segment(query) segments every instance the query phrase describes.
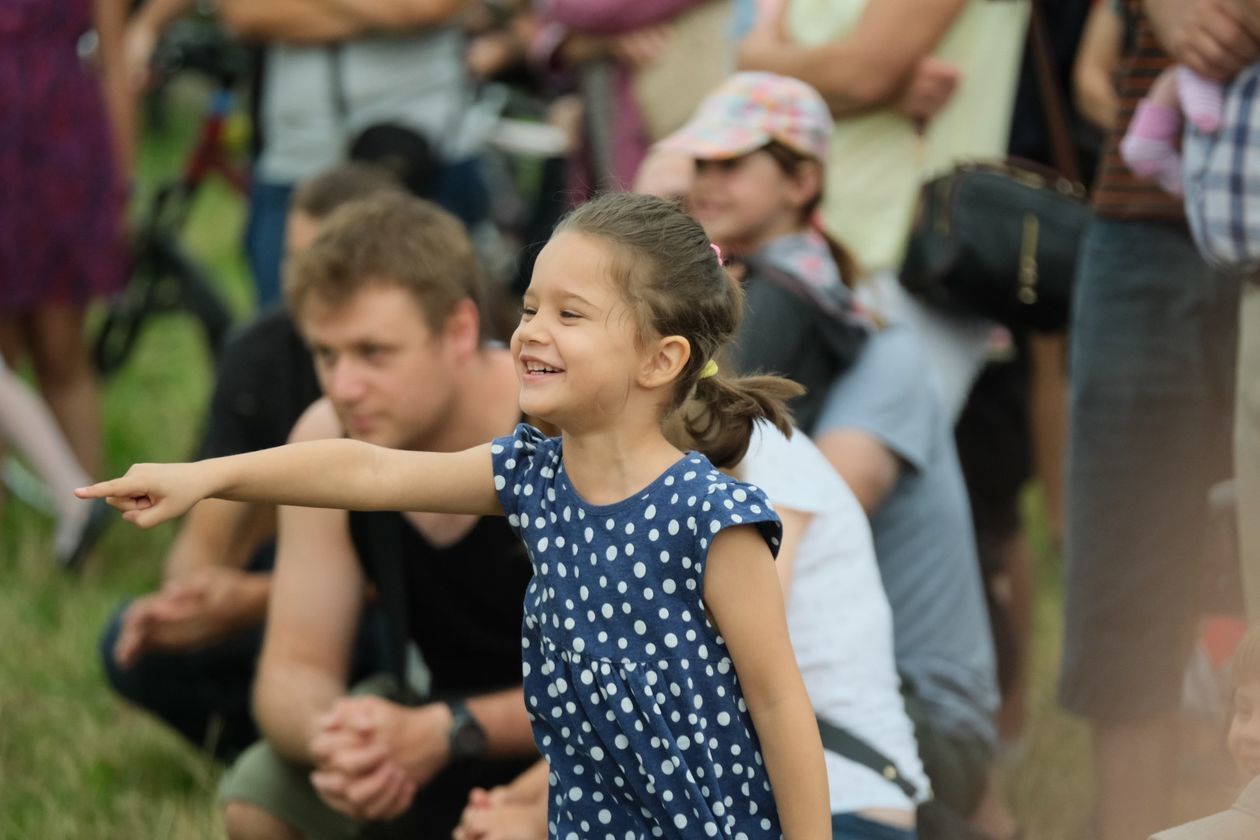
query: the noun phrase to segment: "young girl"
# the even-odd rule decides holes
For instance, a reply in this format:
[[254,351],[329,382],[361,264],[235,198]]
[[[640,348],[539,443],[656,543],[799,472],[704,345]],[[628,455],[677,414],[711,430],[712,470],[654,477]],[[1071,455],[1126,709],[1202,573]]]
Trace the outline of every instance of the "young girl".
[[[713,359],[739,326],[741,290],[724,271],[701,227],[669,204],[644,196],[612,195],[579,207],[563,222],[539,258],[512,346],[521,383],[520,409],[561,429],[553,439],[524,424],[512,436],[457,454],[399,452],[347,440],[314,442],[193,464],[134,466],[125,477],[82,490],[83,497],[107,497],[132,522],[144,528],[179,514],[206,496],[295,505],[507,515],[529,548],[536,574],[527,591],[523,639],[526,701],[550,775],[549,834],[553,837],[830,837],[827,780],[818,732],[792,652],[771,556],[779,543],[779,522],[761,492],[715,471],[742,458],[757,419],[788,427],[782,401],[795,387],[775,378],[735,378],[719,371]],[[702,451],[681,453],[667,442],[661,424],[692,394],[703,408],[683,419]]]
[[[783,543],[776,565],[784,595],[793,648],[817,717],[842,728],[885,756],[906,777],[895,781],[829,748],[826,754],[834,840],[914,840],[915,799],[930,789],[920,765],[911,722],[906,715],[893,658],[892,617],[880,580],[869,527],[858,501],[806,435],[796,434],[789,439],[775,428],[759,423],[748,451],[734,473],[758,485],[775,506],[783,522]],[[542,840],[546,835],[546,781],[544,768],[535,767],[506,787],[472,793],[455,840]]]

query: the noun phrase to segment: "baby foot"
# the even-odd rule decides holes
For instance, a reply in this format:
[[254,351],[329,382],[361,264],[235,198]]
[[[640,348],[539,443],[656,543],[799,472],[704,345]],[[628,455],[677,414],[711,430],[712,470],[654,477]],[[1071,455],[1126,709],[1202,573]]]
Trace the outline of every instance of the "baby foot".
[[1197,129],[1206,133],[1213,133],[1219,129],[1224,109],[1224,89],[1219,83],[1203,78],[1187,68],[1179,66],[1176,70],[1178,97],[1181,109],[1188,121]]
[[1147,100],[1138,103],[1137,110],[1120,145],[1121,155],[1134,174],[1143,179],[1154,179],[1164,190],[1181,195],[1181,161],[1174,142],[1180,127],[1180,118],[1175,109]]

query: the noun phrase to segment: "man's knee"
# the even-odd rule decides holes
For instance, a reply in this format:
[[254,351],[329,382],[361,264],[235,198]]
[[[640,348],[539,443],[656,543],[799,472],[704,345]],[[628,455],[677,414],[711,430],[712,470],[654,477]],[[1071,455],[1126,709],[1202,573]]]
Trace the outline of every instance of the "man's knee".
[[250,803],[237,800],[224,802],[223,815],[226,834],[232,840],[300,840],[301,835],[289,825],[263,809]]

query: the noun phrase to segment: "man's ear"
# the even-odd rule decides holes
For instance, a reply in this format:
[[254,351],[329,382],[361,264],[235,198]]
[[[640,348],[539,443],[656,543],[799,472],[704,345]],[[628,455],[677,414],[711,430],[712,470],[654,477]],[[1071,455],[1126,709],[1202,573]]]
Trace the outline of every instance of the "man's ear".
[[643,387],[651,389],[666,386],[676,381],[686,367],[691,355],[690,341],[680,336],[668,336],[656,340],[655,345],[645,357],[639,378],[639,384]]
[[475,355],[480,345],[480,312],[475,302],[469,298],[457,302],[447,318],[444,331],[446,340],[459,361],[465,361]]

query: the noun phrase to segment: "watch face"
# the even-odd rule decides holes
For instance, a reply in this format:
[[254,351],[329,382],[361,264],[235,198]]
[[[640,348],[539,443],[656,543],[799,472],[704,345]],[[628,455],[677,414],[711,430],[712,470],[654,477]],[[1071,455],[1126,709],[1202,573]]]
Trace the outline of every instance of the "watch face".
[[457,758],[470,758],[480,756],[484,751],[486,744],[486,736],[477,722],[464,709],[455,716],[450,735],[450,744],[453,755]]

